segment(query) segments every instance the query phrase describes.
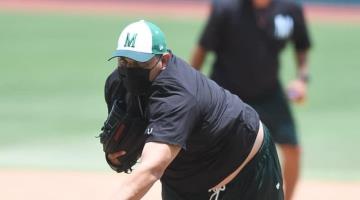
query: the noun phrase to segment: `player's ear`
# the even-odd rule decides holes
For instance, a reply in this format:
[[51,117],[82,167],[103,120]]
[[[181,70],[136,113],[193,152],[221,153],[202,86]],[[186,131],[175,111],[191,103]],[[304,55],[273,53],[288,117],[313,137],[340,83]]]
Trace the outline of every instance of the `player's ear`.
[[164,54],[163,54],[161,59],[162,59],[161,61],[162,65],[161,70],[167,69],[166,68],[167,66],[170,61],[171,55],[170,53],[166,53]]

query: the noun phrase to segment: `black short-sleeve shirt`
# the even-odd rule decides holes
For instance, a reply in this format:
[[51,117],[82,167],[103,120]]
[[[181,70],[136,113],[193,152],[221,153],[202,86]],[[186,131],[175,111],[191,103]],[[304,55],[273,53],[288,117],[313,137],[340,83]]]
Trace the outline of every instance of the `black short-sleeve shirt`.
[[[217,184],[224,178],[236,169],[244,160],[251,150],[259,128],[259,118],[256,112],[249,106],[240,100],[239,97],[220,87],[213,81],[209,79],[173,54],[171,59],[165,70],[160,73],[153,82],[147,102],[146,115],[149,122],[146,132],[149,136],[147,142],[158,142],[177,145],[183,148],[166,170],[160,181],[175,189],[180,193],[206,191]],[[111,75],[115,78],[108,78],[105,88],[115,88],[112,83],[116,84],[116,72]],[[110,93],[105,92],[106,99],[112,99],[111,90],[107,89]]]
[[225,88],[238,95],[245,101],[261,97],[270,93],[275,90],[279,82],[278,74],[279,66],[279,54],[289,40],[294,45],[295,49],[299,51],[310,49],[310,40],[306,24],[301,6],[292,1],[278,0],[272,0],[269,6],[265,10],[254,9],[251,0],[218,0],[213,2],[212,6],[212,10],[199,41],[199,45],[208,50],[214,52],[216,56],[211,77],[215,81]]

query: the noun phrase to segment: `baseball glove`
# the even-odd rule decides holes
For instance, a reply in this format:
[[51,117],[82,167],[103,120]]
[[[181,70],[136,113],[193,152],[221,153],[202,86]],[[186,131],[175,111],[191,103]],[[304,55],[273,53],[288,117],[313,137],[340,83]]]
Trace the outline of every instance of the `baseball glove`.
[[[99,134],[100,141],[103,146],[103,151],[105,152],[105,156],[108,163],[112,169],[119,173],[121,172],[130,173],[132,170],[133,165],[135,165],[137,161],[140,156],[145,143],[146,138],[145,131],[147,124],[144,119],[138,117],[134,117],[122,109],[126,107],[122,101],[115,101],[104,125],[101,129],[102,132]],[[119,165],[113,165],[108,158],[108,154],[114,153],[121,150],[126,151],[126,154],[118,158],[121,164]]]

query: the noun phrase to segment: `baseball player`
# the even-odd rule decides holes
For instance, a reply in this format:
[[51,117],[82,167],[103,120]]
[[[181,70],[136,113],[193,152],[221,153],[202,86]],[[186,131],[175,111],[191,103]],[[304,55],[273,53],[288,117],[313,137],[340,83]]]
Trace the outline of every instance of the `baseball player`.
[[[117,49],[112,56],[118,60],[118,67],[108,77],[105,86],[105,98],[110,109],[116,101],[125,101],[137,105],[147,122],[147,126],[145,130],[146,139],[141,155],[141,160],[131,174],[123,179],[119,180],[120,188],[115,198],[119,200],[140,199],[152,186],[158,179],[162,183],[162,199],[167,200],[232,200],[236,199],[249,200],[283,200],[282,176],[275,146],[267,129],[261,122],[257,113],[237,96],[232,94],[215,83],[196,70],[168,49],[163,32],[155,24],[142,20],[130,24],[123,29],[118,40]],[[107,154],[107,158],[114,169],[122,164],[120,159],[128,153],[121,149],[116,152]],[[126,92],[121,94],[119,87],[125,88]],[[129,93],[135,98],[126,100]]]
[[[280,147],[283,159],[283,166],[285,189],[285,199],[290,200],[298,179],[300,168],[300,147],[295,128],[294,121],[287,100],[289,99],[295,102],[301,102],[305,100],[309,75],[307,64],[307,53],[310,46],[310,40],[303,14],[302,8],[293,1],[279,0],[224,0],[220,1],[213,1],[212,10],[192,57],[191,63],[195,68],[200,69],[208,52],[213,52],[215,56],[211,78],[224,88],[237,95],[245,102],[252,106],[259,114],[261,119],[269,128],[275,141]],[[284,92],[279,79],[279,55],[288,42],[292,42],[296,52],[297,76],[288,86],[287,92]]]

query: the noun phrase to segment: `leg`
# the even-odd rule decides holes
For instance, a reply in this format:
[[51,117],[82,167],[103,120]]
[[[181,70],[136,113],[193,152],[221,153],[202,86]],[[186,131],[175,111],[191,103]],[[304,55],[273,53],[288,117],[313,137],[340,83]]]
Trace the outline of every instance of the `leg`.
[[180,197],[175,191],[164,183],[162,183],[162,190],[161,192],[162,196],[162,200],[184,200],[184,198]]
[[173,188],[166,184],[167,183],[162,182],[162,189],[161,193],[162,195],[162,200],[195,200],[193,199],[200,200],[209,200],[211,193],[210,193],[206,190],[199,191],[198,193],[190,193],[184,192],[186,193],[180,193]]
[[274,95],[265,99],[259,103],[258,102],[250,104],[255,108],[259,114],[262,121],[266,124],[270,131],[275,142],[279,145],[280,149],[279,148],[282,159],[282,168],[284,181],[285,195],[285,200],[290,200],[293,195],[297,181],[299,177],[300,173],[300,157],[301,151],[297,136],[295,124],[291,112],[291,110],[284,94],[280,88]]
[[260,149],[256,155],[243,169],[237,176],[237,177],[226,186],[226,190],[223,194],[222,200],[233,200],[237,199],[246,200],[284,200],[283,184],[282,177],[281,169],[275,145],[266,127],[264,125],[264,141]]
[[301,148],[297,145],[291,145],[281,144],[283,145],[279,145],[282,155],[283,176],[284,180],[285,194],[285,200],[291,200],[294,193],[295,189],[299,176],[300,172],[301,152]]

